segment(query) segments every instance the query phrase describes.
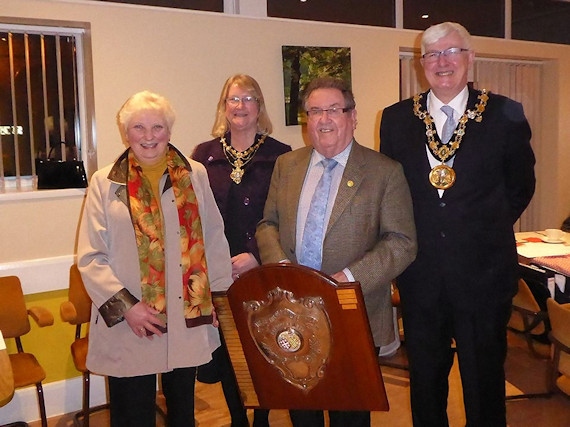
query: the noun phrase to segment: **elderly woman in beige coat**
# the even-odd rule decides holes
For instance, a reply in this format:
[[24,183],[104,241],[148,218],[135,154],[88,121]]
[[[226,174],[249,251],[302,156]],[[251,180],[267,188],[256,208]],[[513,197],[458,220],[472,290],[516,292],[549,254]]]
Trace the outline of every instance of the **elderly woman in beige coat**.
[[151,427],[155,425],[156,377],[161,373],[162,389],[166,399],[169,426],[194,426],[194,388],[196,367],[210,361],[212,352],[220,345],[210,291],[227,289],[232,282],[229,248],[224,235],[223,222],[210,188],[206,171],[201,164],[185,157],[169,142],[175,114],[169,102],[159,95],[146,91],[133,95],[123,106],[118,115],[119,128],[128,148],[114,163],[96,172],[91,179],[80,227],[78,242],[78,265],[87,290],[93,302],[87,366],[92,372],[108,376],[112,427]]

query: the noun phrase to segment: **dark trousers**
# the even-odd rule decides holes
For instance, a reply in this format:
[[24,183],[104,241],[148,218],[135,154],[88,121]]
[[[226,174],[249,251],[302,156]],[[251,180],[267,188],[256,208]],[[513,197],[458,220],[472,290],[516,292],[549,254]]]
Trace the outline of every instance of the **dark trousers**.
[[[444,293],[435,307],[424,307],[414,299],[407,300],[401,292],[405,339],[410,368],[410,388],[413,423],[414,427],[448,427],[447,404],[449,388],[448,379],[454,358],[454,350],[457,354],[463,390],[467,427],[506,427],[505,384],[504,364],[507,350],[506,329],[511,310],[510,303],[496,303],[491,297],[487,306],[469,310],[456,309]],[[451,346],[455,339],[455,351]]]
[[220,379],[224,395],[231,417],[231,427],[249,427],[246,410],[243,405],[234,372],[232,368],[227,349],[220,330],[221,346],[212,353],[212,363],[217,371]]
[[[108,378],[110,405],[111,427],[156,427],[156,374],[142,376],[118,378],[113,376]],[[179,368],[161,375],[162,390],[166,400],[168,424],[169,427],[194,427],[194,395],[196,368]]]
[[[329,427],[370,427],[371,420],[369,411],[329,411]],[[292,423],[294,427],[324,427],[324,411],[300,410],[290,410],[289,412]]]
[[[210,370],[213,367],[219,377],[224,395],[231,417],[231,427],[249,427],[249,422],[247,416],[247,412],[243,405],[239,392],[239,388],[235,376],[229,357],[227,349],[220,329],[221,346],[212,353],[212,361],[209,365]],[[261,409],[255,409],[254,414],[253,427],[269,427],[269,410]],[[200,373],[197,378],[200,380]]]

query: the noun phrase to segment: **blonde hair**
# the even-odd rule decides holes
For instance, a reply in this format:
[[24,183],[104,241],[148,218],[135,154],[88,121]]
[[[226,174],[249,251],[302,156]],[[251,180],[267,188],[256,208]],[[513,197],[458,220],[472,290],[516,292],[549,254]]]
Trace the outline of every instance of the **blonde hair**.
[[168,127],[168,130],[171,131],[175,120],[175,112],[169,101],[164,97],[158,94],[145,90],[132,95],[123,105],[119,111],[117,117],[118,123],[121,130],[125,136],[130,121],[133,115],[138,112],[148,110],[160,112],[163,115]]
[[230,124],[226,117],[226,99],[232,85],[236,85],[240,88],[247,91],[250,95],[255,97],[258,101],[259,111],[257,122],[257,132],[264,134],[271,134],[273,129],[271,122],[266,109],[263,95],[260,86],[254,78],[245,74],[237,74],[228,78],[223,86],[217,106],[216,118],[212,130],[212,136],[216,137],[220,137],[230,130]]
[[424,31],[421,41],[421,53],[422,55],[426,53],[426,46],[434,43],[453,32],[457,32],[463,42],[464,46],[456,46],[471,50],[472,46],[470,33],[461,24],[453,22],[444,22],[439,24],[433,25]]

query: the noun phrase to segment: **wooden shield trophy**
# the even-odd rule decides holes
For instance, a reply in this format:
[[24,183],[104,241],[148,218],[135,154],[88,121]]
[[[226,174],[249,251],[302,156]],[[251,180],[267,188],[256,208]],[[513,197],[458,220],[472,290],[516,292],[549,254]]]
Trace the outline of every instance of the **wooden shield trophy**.
[[338,283],[333,279],[311,268],[290,264],[269,264],[251,270],[234,282],[227,292],[213,292],[214,301],[223,334],[234,370],[244,405],[249,408],[286,409],[387,411],[389,406],[359,283]]

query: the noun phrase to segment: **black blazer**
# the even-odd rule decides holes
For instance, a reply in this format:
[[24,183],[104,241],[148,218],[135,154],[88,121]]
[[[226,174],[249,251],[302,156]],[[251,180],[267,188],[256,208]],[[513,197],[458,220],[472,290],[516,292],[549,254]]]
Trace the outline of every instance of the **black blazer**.
[[[508,302],[517,291],[517,256],[513,225],[531,200],[535,186],[534,166],[535,158],[530,144],[531,132],[521,104],[500,95],[489,94],[489,99],[480,124],[474,120],[468,121],[460,148],[456,154],[453,167],[456,172],[456,183],[440,197],[428,179],[430,167],[426,151],[426,131],[424,122],[413,114],[413,99],[405,100],[384,109],[380,130],[380,151],[400,162],[403,166],[411,190],[418,240],[418,254],[416,259],[398,280],[401,297],[421,306],[433,307],[441,291],[446,291],[451,302],[462,309],[476,309],[482,305]],[[470,90],[467,108],[474,109],[480,91]],[[428,93],[424,93],[421,102],[425,111]]]

